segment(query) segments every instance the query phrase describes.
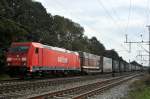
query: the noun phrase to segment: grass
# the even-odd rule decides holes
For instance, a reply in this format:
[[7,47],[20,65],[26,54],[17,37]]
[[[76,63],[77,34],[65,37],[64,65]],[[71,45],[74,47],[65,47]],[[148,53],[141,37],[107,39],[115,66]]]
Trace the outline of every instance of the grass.
[[150,88],[144,88],[140,91],[138,90],[137,92],[137,90],[130,93],[129,95],[129,99],[150,99]]
[[5,74],[0,74],[0,80],[7,80],[11,79],[9,75]]
[[127,99],[150,99],[150,75],[146,75],[146,76],[139,80],[136,80],[132,85],[131,83],[130,89],[131,87],[131,91],[130,91],[128,96]]

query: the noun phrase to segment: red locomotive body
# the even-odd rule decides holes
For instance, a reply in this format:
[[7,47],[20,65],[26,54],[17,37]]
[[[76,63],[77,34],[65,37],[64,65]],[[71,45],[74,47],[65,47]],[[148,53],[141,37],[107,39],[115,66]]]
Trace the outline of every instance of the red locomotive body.
[[11,47],[7,54],[7,64],[10,70],[10,73],[21,74],[31,74],[36,72],[40,72],[42,73],[44,71],[49,72],[55,72],[59,71],[63,72],[68,71],[79,71],[81,70],[80,63],[80,58],[78,53],[76,52],[70,51],[65,49],[49,46],[38,43],[32,42],[23,43],[23,42],[21,43],[12,43]]

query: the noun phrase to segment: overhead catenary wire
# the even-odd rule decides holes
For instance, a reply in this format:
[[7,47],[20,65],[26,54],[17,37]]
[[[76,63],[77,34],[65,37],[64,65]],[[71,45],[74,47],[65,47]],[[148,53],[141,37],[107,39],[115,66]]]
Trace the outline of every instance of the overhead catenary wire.
[[140,44],[139,44],[142,49],[146,52],[149,53],[149,51]]
[[[100,5],[105,11],[107,15],[108,16],[112,19],[113,23],[117,25],[118,27],[119,25],[119,23],[118,25],[117,20],[115,20],[111,14],[104,5],[102,1],[101,0],[97,0]],[[114,9],[111,7],[112,10],[115,15],[116,15],[117,19],[119,19],[119,18]],[[125,47],[121,44],[120,44],[122,48],[126,49],[127,52],[129,52],[126,47]],[[131,0],[130,1],[130,7],[131,5]],[[122,31],[121,31],[122,33],[124,32]],[[114,38],[114,40],[115,40],[115,39]]]
[[111,9],[113,13],[116,17],[118,21],[121,21],[121,19],[118,14],[114,8],[115,7],[110,6]]
[[[58,6],[62,9],[61,10],[63,9],[64,10],[67,12],[68,12],[69,15],[72,15],[72,11],[71,13],[68,9],[66,10],[66,6],[65,8],[64,5],[58,0],[56,0],[56,5],[60,5]],[[107,36],[107,38],[113,40],[114,42],[115,40],[117,44],[118,43],[120,46],[121,47],[125,50],[124,51],[128,52],[127,48],[123,46],[120,42],[116,41],[116,40],[117,39],[113,39]],[[108,16],[112,17],[109,19],[112,19],[115,25],[120,26],[115,22],[118,21],[114,19],[109,12],[110,11],[108,11],[107,10]],[[96,33],[100,33],[99,32],[90,26],[90,28],[88,25],[84,25],[86,26],[90,29]],[[73,15],[78,18],[79,21],[80,19],[80,17]],[[105,6],[104,7],[106,10]],[[121,52],[123,51],[118,51]],[[110,43],[111,45],[111,42]]]
[[125,30],[125,34],[127,34],[130,22],[131,13],[132,7],[132,1],[130,0],[129,3],[130,1],[129,6],[129,11],[127,19],[127,22]]
[[[136,44],[140,47],[142,47],[140,48],[144,50],[140,50],[145,52],[148,53],[150,52],[140,44]],[[142,57],[144,56],[148,56],[150,55],[145,55],[147,54],[143,55],[142,54],[140,55],[141,54],[137,55]],[[147,64],[148,63],[148,59],[147,62],[145,60],[145,64]],[[144,60],[139,60],[142,62]]]
[[[121,21],[121,20],[116,12],[113,7],[111,7],[111,10],[113,14],[116,16],[117,19],[116,19],[112,16],[112,14],[109,12],[103,3],[102,0],[97,0],[98,4],[104,9],[108,17],[111,19],[112,19],[113,22],[116,26],[119,27],[118,29],[120,29],[120,31],[121,33],[124,33],[124,29],[121,29],[121,27],[120,27],[122,24],[118,23],[118,21]],[[110,6],[110,5],[109,6]],[[123,28],[123,27],[122,27]]]
[[147,1],[146,5],[147,3],[146,7],[147,5],[146,9],[147,7],[146,14],[146,19],[145,22],[146,20],[146,25],[150,24],[149,23],[149,17],[150,11],[149,4],[149,0],[147,0]]
[[97,1],[101,8],[102,7],[105,11],[105,12],[107,15],[112,21],[115,25],[119,26],[119,25],[116,19],[114,19],[114,18],[111,14],[107,9],[101,0],[97,0]]

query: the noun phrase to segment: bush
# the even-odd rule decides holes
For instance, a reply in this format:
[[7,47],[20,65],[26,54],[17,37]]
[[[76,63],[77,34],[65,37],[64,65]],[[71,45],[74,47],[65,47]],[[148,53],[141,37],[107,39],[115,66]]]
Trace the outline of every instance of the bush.
[[131,88],[131,92],[130,90],[129,95],[127,99],[150,99],[150,75],[146,75],[145,77],[139,80],[137,80],[133,83],[132,83],[130,87]]

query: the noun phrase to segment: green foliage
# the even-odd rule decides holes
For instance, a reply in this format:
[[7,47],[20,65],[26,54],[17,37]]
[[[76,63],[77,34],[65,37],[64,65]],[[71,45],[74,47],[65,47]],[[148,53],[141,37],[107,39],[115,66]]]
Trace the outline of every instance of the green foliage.
[[148,67],[148,72],[150,75],[150,67]]
[[12,79],[8,76],[10,75],[5,74],[0,74],[0,80],[9,80]]
[[1,18],[0,19],[0,30],[1,34],[0,41],[3,42],[7,40],[7,41],[9,45],[10,41],[16,41],[25,40],[24,36],[27,34],[26,30],[25,30],[16,24],[12,21],[9,21],[5,19]]
[[117,59],[123,60],[123,59],[119,57],[118,53],[113,49],[111,50],[105,50],[104,54],[103,52],[104,56],[117,60],[119,60]]
[[103,55],[104,51],[105,51],[105,47],[102,45],[104,44],[102,44],[98,41],[96,37],[92,37],[89,41],[89,47],[91,51],[91,53],[99,55]]
[[131,87],[131,91],[129,93],[129,97],[128,95],[127,99],[150,99],[150,82],[149,84],[150,80],[150,76],[148,75],[139,80],[136,80],[132,85],[131,83],[130,89]]
[[80,37],[76,39],[72,42],[72,50],[77,51],[90,52],[91,52],[89,48],[89,40],[86,36],[84,37]]
[[129,99],[150,99],[150,88],[146,88],[146,87],[141,90],[142,91],[139,90],[135,92],[130,94],[130,97],[133,97]]
[[9,46],[11,43],[12,42],[22,41],[26,41],[27,39],[27,34],[26,30],[25,30],[19,26],[14,22],[9,20],[7,20],[4,18],[0,18],[0,34],[1,32],[0,41],[0,47],[1,45],[0,52],[0,67],[2,71],[0,71],[0,73],[2,73],[5,67],[4,68],[5,62],[5,56],[6,50]]

